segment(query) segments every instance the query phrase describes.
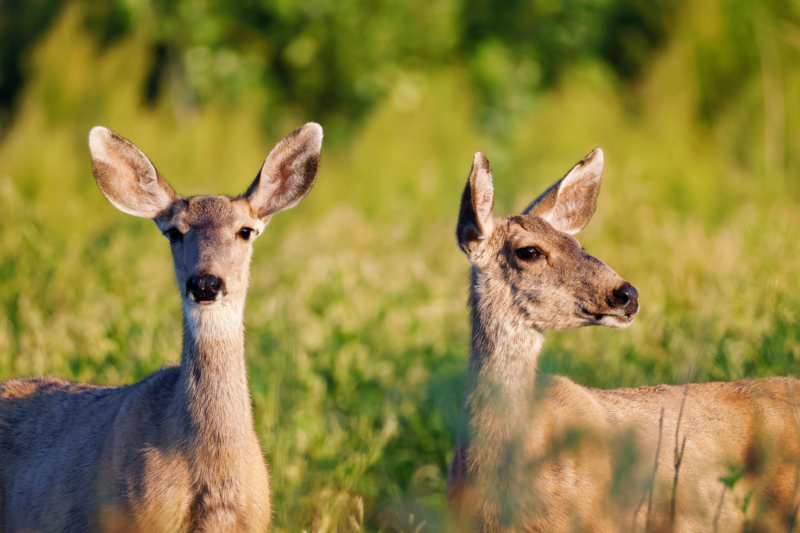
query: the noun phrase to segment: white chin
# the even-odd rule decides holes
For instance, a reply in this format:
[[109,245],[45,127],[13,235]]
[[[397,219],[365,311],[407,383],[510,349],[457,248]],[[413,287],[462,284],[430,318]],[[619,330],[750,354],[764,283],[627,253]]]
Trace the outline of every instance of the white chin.
[[632,315],[606,315],[596,324],[603,326],[614,328],[626,328],[630,326],[633,322],[634,318]]

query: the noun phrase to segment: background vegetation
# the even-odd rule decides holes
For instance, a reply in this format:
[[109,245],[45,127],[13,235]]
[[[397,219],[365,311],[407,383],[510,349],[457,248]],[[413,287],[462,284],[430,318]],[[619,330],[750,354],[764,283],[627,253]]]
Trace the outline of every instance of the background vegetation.
[[683,381],[691,364],[695,381],[800,372],[800,180],[800,4],[795,0],[512,0],[300,0],[133,0],[68,2],[64,0],[0,1],[0,378],[43,373],[110,385],[137,381],[180,354],[180,308],[167,245],[150,222],[121,214],[105,201],[92,180],[85,138],[91,126],[102,123],[136,142],[182,194],[239,193],[245,189],[275,142],[307,119],[321,122],[327,131],[321,174],[310,198],[275,220],[257,245],[247,315],[247,353],[258,429],[273,472],[276,531],[335,530],[437,531],[443,519],[446,473],[467,360],[467,262],[454,243],[457,206],[474,151],[484,151],[493,164],[499,215],[517,212],[596,145],[605,148],[607,164],[598,212],[580,240],[639,289],[643,311],[632,328],[622,331],[587,329],[550,335],[541,367],[586,385],[608,388]]

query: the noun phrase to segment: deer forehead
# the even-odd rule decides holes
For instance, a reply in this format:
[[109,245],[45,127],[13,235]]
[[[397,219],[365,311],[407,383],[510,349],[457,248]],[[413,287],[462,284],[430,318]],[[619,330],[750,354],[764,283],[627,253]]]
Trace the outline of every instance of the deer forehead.
[[581,246],[578,240],[573,236],[555,229],[548,222],[537,216],[521,215],[507,218],[505,239],[511,248],[518,248],[528,246],[536,246],[542,248],[544,252],[550,253],[581,250]]
[[199,196],[184,199],[176,204],[170,215],[170,222],[184,232],[190,229],[203,229],[207,231],[214,229],[230,229],[237,230],[244,225],[260,230],[264,226],[259,220],[255,218],[248,202],[241,198],[232,198],[225,196]]

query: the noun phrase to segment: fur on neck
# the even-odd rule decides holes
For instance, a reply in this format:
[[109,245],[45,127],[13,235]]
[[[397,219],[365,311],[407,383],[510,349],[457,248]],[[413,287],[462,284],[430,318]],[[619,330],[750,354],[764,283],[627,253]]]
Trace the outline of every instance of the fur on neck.
[[536,367],[544,342],[544,332],[532,327],[528,320],[504,302],[492,297],[492,292],[483,295],[481,273],[473,269],[469,301],[471,330],[470,355],[470,367],[471,385],[476,386],[482,383],[496,388],[505,398],[512,399],[531,390],[536,380]]
[[253,425],[250,394],[248,386],[244,350],[244,329],[243,318],[244,302],[221,302],[205,308],[184,302],[184,335],[181,365],[181,402],[195,431],[215,436],[213,441],[236,439],[245,432],[253,433]]

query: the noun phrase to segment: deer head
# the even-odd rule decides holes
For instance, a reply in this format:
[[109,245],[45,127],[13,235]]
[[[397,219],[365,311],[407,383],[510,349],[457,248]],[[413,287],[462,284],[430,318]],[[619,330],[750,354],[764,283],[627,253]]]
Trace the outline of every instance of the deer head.
[[490,314],[506,325],[532,328],[539,331],[563,330],[592,325],[615,327],[628,327],[638,311],[637,290],[601,261],[586,253],[573,235],[585,227],[595,211],[603,165],[603,152],[597,148],[582,160],[519,215],[500,218],[493,217],[494,193],[489,162],[483,154],[477,152],[462,198],[456,235],[459,245],[473,265],[471,300],[473,311],[483,316]]
[[317,174],[322,140],[322,127],[310,122],[284,138],[270,153],[253,183],[243,195],[237,197],[219,196],[183,197],[175,193],[146,156],[131,143],[107,128],[97,126],[90,131],[89,140],[94,177],[103,194],[112,204],[125,213],[153,219],[170,243],[178,286],[185,304],[194,309],[211,308],[227,302],[244,300],[247,288],[253,241],[261,234],[273,215],[294,206],[311,190]]

